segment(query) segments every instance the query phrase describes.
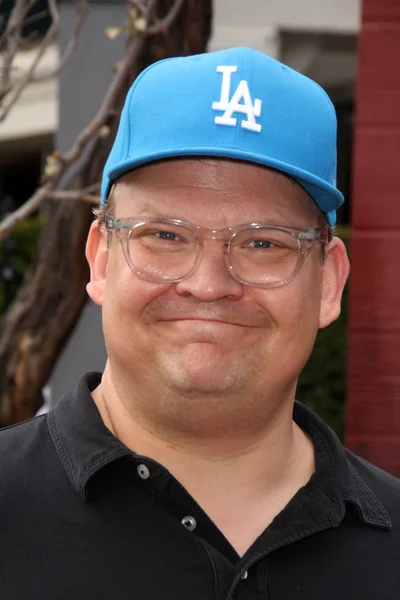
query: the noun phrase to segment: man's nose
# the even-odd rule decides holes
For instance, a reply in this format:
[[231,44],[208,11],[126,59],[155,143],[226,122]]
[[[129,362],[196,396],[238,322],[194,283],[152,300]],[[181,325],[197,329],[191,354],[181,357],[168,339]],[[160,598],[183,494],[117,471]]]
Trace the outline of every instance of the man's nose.
[[176,284],[176,290],[178,294],[185,295],[191,295],[202,301],[208,302],[215,301],[224,297],[232,299],[239,299],[243,296],[244,290],[242,284],[233,278],[225,262],[224,253],[224,249],[220,241],[212,240],[206,240],[204,244],[200,262],[195,271],[189,276]]

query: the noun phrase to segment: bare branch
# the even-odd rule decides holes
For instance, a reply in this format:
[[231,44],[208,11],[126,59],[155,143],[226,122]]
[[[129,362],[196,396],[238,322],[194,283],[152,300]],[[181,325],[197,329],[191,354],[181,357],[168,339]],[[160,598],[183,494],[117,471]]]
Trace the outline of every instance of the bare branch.
[[29,0],[28,4],[25,0],[16,0],[14,7],[11,13],[4,33],[0,40],[0,48],[6,44],[5,50],[2,56],[2,65],[0,69],[0,102],[11,89],[11,76],[12,64],[19,47],[24,20],[27,13],[36,0]]
[[97,194],[100,192],[101,188],[101,182],[99,182],[94,184],[93,184],[86,187],[81,190],[84,194]]
[[33,78],[33,81],[40,81],[51,78],[58,75],[65,66],[71,57],[77,45],[88,11],[88,0],[75,0],[76,8],[76,22],[73,35],[66,48],[62,56],[56,69],[49,73],[43,76]]
[[[71,165],[81,158],[89,143],[95,141],[100,129],[106,125],[108,120],[115,112],[117,101],[132,68],[143,47],[147,36],[156,34],[165,31],[174,21],[177,17],[184,4],[185,0],[175,0],[170,12],[163,20],[142,33],[137,32],[129,44],[126,54],[113,78],[102,103],[95,117],[77,137],[74,143],[68,152],[64,154],[57,152],[53,153],[52,158],[53,165],[47,183],[36,191],[34,195],[22,206],[16,211],[8,216],[0,224],[0,241],[10,234],[18,224],[40,208],[44,202],[51,198],[61,200],[81,200],[93,203],[98,203],[98,189],[89,189],[66,191],[67,182],[62,184],[61,180]],[[149,0],[145,8],[144,18],[149,20],[157,4],[157,0]],[[91,157],[89,153],[79,165],[79,172],[83,171]],[[55,0],[48,0],[53,12],[53,24],[57,22],[57,16],[55,12]],[[86,0],[81,0],[82,4],[86,4]]]
[[101,182],[96,183],[77,190],[48,191],[46,194],[48,200],[67,201],[83,201],[98,205],[100,202],[100,198]]
[[135,7],[142,13],[144,13],[146,10],[146,5],[145,0],[129,0],[129,4]]
[[160,33],[165,33],[167,29],[171,26],[178,16],[186,0],[175,0],[175,1],[168,14],[159,22],[149,27],[146,32],[147,35],[150,36],[156,35]]
[[137,57],[144,43],[144,36],[137,36],[131,43],[125,58],[122,63],[106,93],[105,97],[96,116],[82,132],[78,136],[72,148],[65,154],[60,156],[60,161],[65,165],[69,165],[79,157],[88,142],[93,136],[106,122],[128,75],[130,68]]
[[[145,35],[138,34],[130,43],[126,54],[106,93],[104,100],[95,117],[83,131],[79,135],[69,152],[60,157],[61,163],[69,165],[79,157],[83,149],[87,143],[93,136],[106,122],[114,108],[115,103],[129,74],[131,68],[139,54],[144,44],[145,39]],[[157,0],[150,0],[147,7],[148,15],[152,12],[157,3]]]
[[145,0],[129,0],[129,3],[130,5],[138,10],[140,14],[147,14],[148,10],[147,12],[146,4]]
[[5,31],[0,38],[0,49],[10,38],[16,34],[17,40],[20,36],[21,31],[23,27],[27,22],[26,16],[37,1],[38,0],[16,0],[14,7],[9,17],[8,23]]
[[85,202],[96,205],[100,204],[100,195],[93,195],[89,193],[85,193],[85,190],[81,190],[73,191],[67,190],[69,191],[49,191],[46,195],[46,200],[67,201],[72,201]]
[[[49,198],[49,193],[55,190],[59,184],[61,179],[67,171],[70,165],[80,158],[89,141],[94,140],[96,134],[105,124],[110,115],[115,109],[116,102],[128,77],[129,73],[145,42],[146,36],[138,34],[133,38],[128,47],[126,54],[107,91],[104,99],[95,117],[89,124],[78,136],[73,145],[67,153],[63,154],[57,152],[52,155],[58,162],[58,166],[45,185],[37,190],[31,198],[22,206],[3,220],[0,224],[0,241],[6,238],[16,227],[22,221],[38,210],[43,203]],[[147,9],[149,14],[154,10],[157,0],[150,0]],[[89,158],[79,164],[79,172],[83,171]],[[60,190],[64,189],[64,185],[60,185]]]
[[[24,20],[24,28],[26,25],[30,25],[39,21],[48,16],[49,12],[48,10],[44,10],[42,11],[34,14]],[[33,0],[36,1],[38,0]]]
[[[88,0],[75,0],[77,17],[73,35],[65,51],[58,64],[56,69],[41,76],[36,75],[37,68],[45,52],[56,36],[59,26],[59,11],[55,0],[48,0],[49,10],[29,18],[24,19],[37,0],[17,0],[15,7],[9,21],[7,29],[1,41],[8,41],[7,50],[4,55],[0,83],[0,100],[8,95],[7,102],[0,112],[0,122],[4,120],[21,95],[28,84],[33,81],[41,81],[57,76],[67,63],[74,51],[79,39],[88,11]],[[13,88],[11,78],[12,63],[18,51],[24,47],[26,43],[21,36],[22,27],[28,22],[36,19],[50,12],[52,20],[51,26],[39,45],[34,59],[25,75]]]
[[48,190],[54,189],[55,184],[50,182],[38,189],[27,202],[26,202],[18,209],[4,218],[4,219],[0,225],[0,241],[6,237],[8,233],[14,230],[17,226],[40,208],[47,199]]
[[[48,5],[52,19],[52,23],[46,34],[43,38],[36,53],[36,55],[26,74],[19,82],[9,93],[7,102],[0,113],[0,122],[4,120],[14,104],[16,103],[27,85],[33,78],[37,67],[47,48],[57,33],[59,25],[59,12],[56,0],[48,0]],[[24,0],[16,0],[20,2]],[[16,53],[17,49],[13,51]]]

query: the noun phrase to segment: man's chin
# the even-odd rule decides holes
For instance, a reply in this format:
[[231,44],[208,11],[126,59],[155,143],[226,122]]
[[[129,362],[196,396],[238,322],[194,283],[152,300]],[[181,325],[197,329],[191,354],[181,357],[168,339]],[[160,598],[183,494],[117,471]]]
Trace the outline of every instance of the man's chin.
[[182,396],[199,397],[203,396],[214,397],[229,396],[237,392],[237,387],[234,383],[227,380],[221,381],[220,377],[218,381],[213,380],[210,378],[192,378],[188,377],[179,379],[175,378],[170,378],[170,388],[177,394],[181,394]]
[[206,357],[205,356],[199,357],[195,360],[184,360],[174,361],[168,360],[163,364],[164,379],[169,381],[170,386],[174,388],[177,393],[196,395],[196,393],[200,395],[225,395],[238,390],[243,384],[243,374],[242,369],[237,368],[226,359],[214,355]]

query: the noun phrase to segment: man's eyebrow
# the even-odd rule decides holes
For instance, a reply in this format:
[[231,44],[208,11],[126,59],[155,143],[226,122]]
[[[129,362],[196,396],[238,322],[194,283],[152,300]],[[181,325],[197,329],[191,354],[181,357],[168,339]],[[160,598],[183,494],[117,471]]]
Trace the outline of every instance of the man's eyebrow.
[[131,211],[129,215],[126,215],[125,219],[126,218],[135,218],[139,216],[144,216],[152,218],[159,218],[164,219],[168,218],[167,215],[166,215],[159,211],[149,205],[145,204],[138,210]]

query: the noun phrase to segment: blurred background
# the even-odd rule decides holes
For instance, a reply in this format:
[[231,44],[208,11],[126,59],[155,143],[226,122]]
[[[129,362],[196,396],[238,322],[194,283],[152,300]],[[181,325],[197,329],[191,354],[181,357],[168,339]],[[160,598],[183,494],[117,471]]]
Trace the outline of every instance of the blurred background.
[[[397,178],[400,148],[400,4],[397,0],[300,0],[168,0],[133,2],[114,0],[35,0],[0,0],[0,167],[0,220],[7,218],[7,227],[0,230],[0,425],[7,425],[47,409],[65,392],[75,387],[82,372],[103,369],[106,357],[99,309],[86,299],[84,288],[88,270],[82,259],[86,233],[98,195],[99,174],[113,138],[123,96],[129,84],[143,68],[158,58],[245,45],[266,53],[319,82],[335,105],[338,121],[338,187],[347,199],[339,211],[337,232],[348,247],[353,266],[350,285],[345,294],[341,317],[329,328],[320,332],[312,355],[300,379],[297,397],[322,416],[351,449],[400,477],[400,275],[400,207]],[[25,202],[33,197],[35,210],[24,211]],[[105,100],[112,94],[105,113],[98,118]],[[88,134],[84,142],[77,144],[77,136],[84,131]],[[48,186],[40,198],[36,190]],[[85,130],[93,122],[95,133]],[[67,153],[76,150],[74,161]]]

